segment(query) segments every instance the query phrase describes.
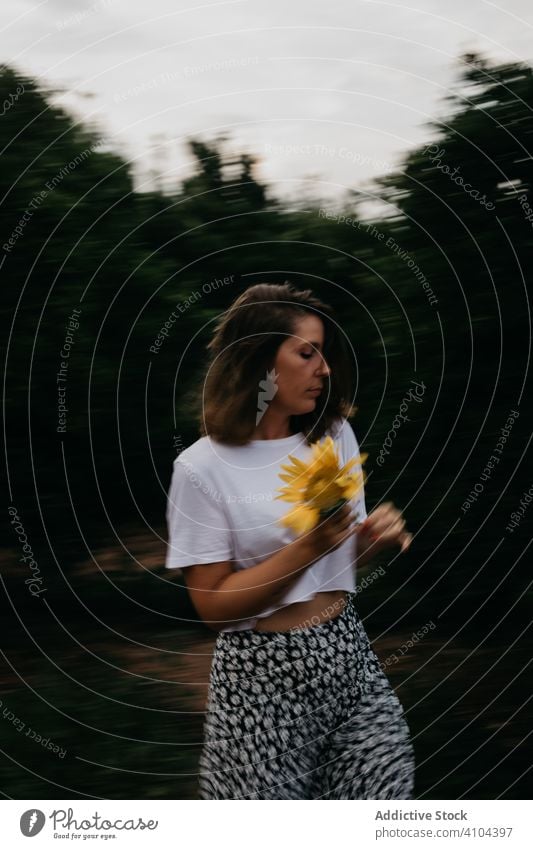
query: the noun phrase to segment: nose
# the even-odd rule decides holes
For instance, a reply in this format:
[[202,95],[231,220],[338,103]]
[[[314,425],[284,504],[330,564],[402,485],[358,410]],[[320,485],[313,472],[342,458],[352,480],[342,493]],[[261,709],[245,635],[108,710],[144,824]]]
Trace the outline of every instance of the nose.
[[323,357],[321,357],[319,365],[317,370],[319,375],[326,377],[331,374],[331,370]]

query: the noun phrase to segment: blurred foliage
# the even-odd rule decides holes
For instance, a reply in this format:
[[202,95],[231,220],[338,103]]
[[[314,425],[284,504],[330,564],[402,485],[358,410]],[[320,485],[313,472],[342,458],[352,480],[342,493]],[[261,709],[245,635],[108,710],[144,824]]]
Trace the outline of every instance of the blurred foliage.
[[[125,522],[162,524],[175,441],[184,446],[198,438],[189,399],[202,371],[213,321],[244,288],[260,280],[291,282],[314,290],[335,307],[353,348],[358,384],[356,433],[368,456],[368,504],[391,498],[403,508],[417,536],[412,555],[394,567],[406,578],[416,557],[423,566],[404,585],[408,594],[432,587],[456,556],[465,557],[469,567],[451,569],[438,589],[451,601],[501,538],[510,563],[518,534],[505,534],[504,527],[529,476],[520,462],[527,425],[525,384],[530,338],[528,291],[533,229],[518,198],[530,193],[533,81],[531,68],[518,65],[493,66],[479,56],[463,56],[457,91],[449,100],[450,117],[431,127],[439,137],[408,155],[404,168],[383,178],[376,189],[389,208],[386,218],[364,221],[357,192],[329,216],[319,202],[288,211],[254,176],[253,158],[226,151],[227,138],[190,142],[196,172],[170,191],[135,192],[127,161],[109,150],[96,130],[83,125],[54,103],[53,92],[41,91],[35,82],[4,66],[0,75],[2,101],[23,85],[25,91],[2,116],[2,241],[4,245],[33,199],[46,192],[9,252],[3,251],[5,337],[9,344],[6,384],[6,434],[12,497],[46,548],[67,559],[80,552],[80,532],[88,544],[115,537],[114,528]],[[68,366],[66,434],[57,434],[57,379],[68,318],[74,308],[82,309]],[[464,515],[459,508],[483,470],[512,408],[521,414],[480,500]],[[376,460],[413,379],[426,387],[421,403],[409,402],[409,418],[396,433],[385,463]],[[460,599],[467,605],[502,575],[498,558]],[[150,350],[174,308],[180,315],[156,353]],[[449,176],[453,169],[486,200],[482,204]],[[504,586],[492,597],[497,612]],[[474,542],[473,532],[491,515]]]
[[[189,140],[195,173],[168,191],[135,192],[129,164],[99,134],[54,103],[54,94],[9,66],[0,68],[1,197],[2,246],[20,226],[22,234],[0,255],[4,295],[1,306],[6,350],[5,426],[10,492],[49,583],[47,602],[58,618],[83,616],[83,602],[110,626],[119,618],[153,628],[160,612],[189,611],[181,586],[162,574],[165,503],[176,444],[184,447],[199,437],[188,402],[204,365],[213,320],[251,283],[291,281],[331,303],[353,347],[357,384],[355,432],[367,453],[367,508],[389,499],[403,509],[415,539],[408,556],[380,558],[391,566],[358,597],[370,630],[438,621],[442,640],[448,626],[463,636],[509,641],[530,618],[529,515],[512,534],[504,528],[532,481],[527,452],[530,441],[530,271],[533,231],[525,203],[532,205],[533,71],[522,64],[498,65],[471,54],[461,57],[455,94],[446,101],[447,116],[429,127],[432,140],[407,155],[403,167],[377,182],[376,193],[387,206],[386,216],[365,220],[360,194],[355,191],[329,216],[320,201],[296,204],[289,210],[254,175],[253,156],[228,152],[228,139]],[[90,582],[79,578],[79,565],[94,547],[118,542],[124,525],[142,527],[147,523],[160,559],[146,568],[124,547],[119,571],[123,592],[119,594],[96,558]],[[57,433],[57,376],[69,316],[75,308],[82,309],[68,364],[66,434]],[[511,410],[520,414],[480,495],[465,513],[460,509],[491,457]],[[425,386],[421,400],[408,402],[408,420],[397,429],[383,464],[376,461],[414,380]],[[18,578],[19,563],[4,571],[12,600],[37,610]],[[156,354],[150,350],[174,308],[181,314]],[[18,86],[24,92],[6,108]],[[11,528],[6,543],[16,548]]]

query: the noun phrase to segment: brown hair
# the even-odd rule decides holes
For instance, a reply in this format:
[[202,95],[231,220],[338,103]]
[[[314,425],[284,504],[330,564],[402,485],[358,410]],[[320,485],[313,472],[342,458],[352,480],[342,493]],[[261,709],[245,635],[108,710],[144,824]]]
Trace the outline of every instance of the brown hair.
[[316,297],[310,289],[300,291],[287,281],[283,285],[262,283],[247,288],[218,319],[213,336],[206,348],[212,353],[202,385],[198,390],[195,400],[201,436],[207,435],[221,442],[233,445],[243,445],[252,440],[256,425],[259,382],[265,378],[266,369],[272,366],[278,348],[288,336],[294,334],[296,321],[310,312],[318,314],[324,324],[324,357],[331,369],[328,392],[318,398],[315,409],[307,414],[291,416],[290,426],[293,433],[303,431],[309,444],[321,438],[336,418],[353,416],[355,410],[349,400],[352,396],[352,384],[350,358],[345,340],[336,322],[333,309]]

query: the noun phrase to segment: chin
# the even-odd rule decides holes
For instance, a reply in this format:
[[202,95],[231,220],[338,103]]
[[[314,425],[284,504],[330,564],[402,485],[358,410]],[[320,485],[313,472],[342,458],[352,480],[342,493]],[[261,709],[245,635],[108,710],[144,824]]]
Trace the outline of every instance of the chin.
[[298,408],[292,408],[290,415],[293,416],[297,416],[304,415],[315,409],[318,400],[320,396],[315,397],[310,397],[305,399]]

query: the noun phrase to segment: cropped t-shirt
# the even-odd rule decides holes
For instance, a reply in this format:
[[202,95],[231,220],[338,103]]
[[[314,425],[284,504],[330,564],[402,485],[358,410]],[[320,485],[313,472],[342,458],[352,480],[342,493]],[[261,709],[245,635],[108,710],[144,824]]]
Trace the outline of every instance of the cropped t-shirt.
[[[300,433],[285,438],[268,440],[253,440],[242,446],[226,445],[205,435],[175,457],[167,504],[168,542],[165,567],[184,569],[191,565],[230,561],[234,571],[249,568],[272,556],[283,547],[298,538],[294,531],[276,522],[295,505],[280,499],[274,500],[284,483],[279,477],[282,463],[289,464],[289,454],[307,463],[312,457],[312,449],[306,442],[304,434]],[[338,589],[355,591],[356,536],[352,536],[333,551],[318,559],[295,579],[277,603],[266,608],[254,618],[232,621],[219,630],[232,631],[253,628],[258,620],[287,605],[311,599],[316,593]],[[329,434],[335,442],[342,465],[359,453],[359,445],[349,421],[344,418],[337,420],[319,442]],[[366,519],[364,492],[362,488],[349,504],[358,511],[358,522]],[[360,465],[354,465],[350,472],[360,471]]]

